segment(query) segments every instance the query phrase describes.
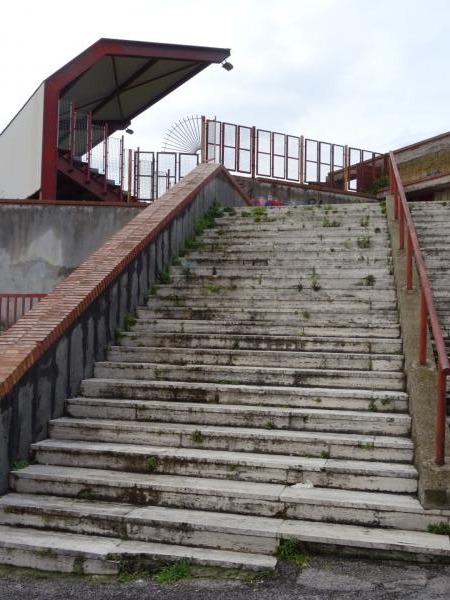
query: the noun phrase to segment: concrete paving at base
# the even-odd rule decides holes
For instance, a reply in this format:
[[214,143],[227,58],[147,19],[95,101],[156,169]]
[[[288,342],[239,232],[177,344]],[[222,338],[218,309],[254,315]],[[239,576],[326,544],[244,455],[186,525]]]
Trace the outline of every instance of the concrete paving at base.
[[391,561],[367,560],[309,555],[308,564],[300,569],[286,562],[281,565],[279,577],[270,580],[258,575],[249,581],[212,578],[197,578],[187,581],[179,581],[172,584],[159,584],[150,579],[140,578],[127,582],[107,581],[69,576],[51,575],[37,577],[31,573],[4,568],[0,569],[0,597],[4,600],[60,600],[84,598],[88,600],[151,600],[158,597],[167,600],[248,600],[253,597],[262,600],[447,600],[450,596],[450,573],[448,567],[433,565],[420,565]]

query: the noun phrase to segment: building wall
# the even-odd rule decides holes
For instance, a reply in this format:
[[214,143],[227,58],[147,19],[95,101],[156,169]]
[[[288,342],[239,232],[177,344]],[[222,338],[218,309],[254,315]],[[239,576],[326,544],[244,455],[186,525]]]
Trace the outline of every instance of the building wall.
[[136,207],[108,206],[102,205],[94,206],[81,203],[68,205],[41,203],[0,202],[0,293],[48,293],[116,232],[120,229],[143,209]]
[[26,103],[0,135],[0,198],[17,199],[25,199],[36,193],[41,188],[41,169],[43,129],[44,84],[42,84]]

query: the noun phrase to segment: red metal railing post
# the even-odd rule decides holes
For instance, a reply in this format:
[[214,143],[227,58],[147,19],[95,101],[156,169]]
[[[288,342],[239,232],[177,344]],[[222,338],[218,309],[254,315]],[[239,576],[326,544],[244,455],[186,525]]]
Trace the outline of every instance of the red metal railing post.
[[88,183],[90,182],[91,174],[92,146],[92,114],[93,113],[89,112],[87,118],[87,154],[86,177],[86,182]]
[[427,354],[427,306],[425,291],[421,286],[420,315],[420,321],[419,344],[419,362],[422,366],[426,364]]
[[405,222],[404,224],[405,219],[404,208],[402,203],[400,203],[398,208],[399,234],[399,249],[402,250],[404,249],[404,238]]
[[69,163],[72,168],[73,166],[74,153],[75,143],[75,107],[73,101],[70,104],[70,120],[69,143]]
[[348,192],[349,186],[349,170],[350,156],[350,152],[349,148],[346,144],[344,147],[344,190]]
[[413,286],[412,267],[412,243],[411,234],[409,228],[407,230],[407,290],[411,290]]
[[103,191],[106,195],[107,189],[108,167],[109,155],[108,157],[109,152],[108,143],[108,127],[106,123],[104,126],[104,133],[103,135],[104,139],[103,143],[104,145],[103,149],[104,167],[104,174]]
[[438,362],[437,385],[436,427],[436,432],[435,461],[437,465],[443,465],[445,461],[445,439],[446,417],[446,384],[447,374],[443,369],[439,360]]
[[140,149],[139,146],[135,152],[134,165],[134,169],[135,183],[134,188],[137,201],[140,201]]
[[10,326],[10,299],[8,298],[6,298],[6,328],[9,328]]
[[133,152],[130,148],[128,151],[127,168],[127,175],[128,185],[127,196],[127,200],[128,204],[131,200],[132,192],[132,162]]
[[207,127],[206,120],[205,116],[202,115],[201,120],[201,142],[200,159],[201,163],[203,163],[207,162],[207,154],[206,150],[207,142]]
[[253,179],[256,177],[257,157],[256,159],[257,153],[257,146],[256,127],[253,126],[251,129],[251,138],[250,142],[251,152],[251,176]]
[[304,137],[305,136],[301,135],[299,141],[299,183],[302,184],[304,183],[304,174],[305,170],[304,159],[305,154],[304,153]]
[[123,201],[124,175],[124,136],[122,135],[120,139],[119,154],[119,201],[121,202]]

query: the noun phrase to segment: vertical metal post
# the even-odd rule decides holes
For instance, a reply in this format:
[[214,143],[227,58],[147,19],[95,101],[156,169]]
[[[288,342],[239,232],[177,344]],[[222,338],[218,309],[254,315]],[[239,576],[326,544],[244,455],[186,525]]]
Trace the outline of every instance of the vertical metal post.
[[442,368],[441,362],[438,360],[437,387],[436,425],[436,434],[435,461],[437,465],[443,465],[445,461],[445,439],[446,417],[446,382],[447,374]]
[[398,209],[399,217],[399,249],[402,250],[404,249],[404,209],[403,204],[400,200],[399,203],[399,211]]
[[225,135],[225,125],[222,121],[220,124],[220,135],[219,156],[219,163],[223,165],[224,165],[224,159],[225,151],[224,153]]
[[200,159],[201,163],[203,163],[207,162],[207,124],[205,116],[201,116],[201,148]]
[[89,111],[87,119],[87,154],[86,177],[86,182],[89,183],[90,181],[91,175],[92,141],[92,113]]
[[303,134],[302,136],[301,134],[299,141],[299,183],[303,185],[305,176],[304,177],[305,170],[304,159],[305,155],[304,148],[304,143],[305,143]]
[[257,139],[256,128],[253,126],[251,129],[251,138],[250,142],[251,152],[251,176],[254,180],[256,176],[257,162]]
[[124,136],[122,135],[120,139],[119,154],[119,201],[122,202],[123,200],[124,166]]
[[69,163],[71,167],[73,167],[73,163],[75,143],[75,107],[72,101],[70,104],[70,121],[69,144]]
[[349,148],[346,144],[344,147],[344,190],[348,192],[349,182],[349,165],[350,161],[349,152]]
[[274,163],[275,159],[274,152],[274,132],[270,132],[270,146],[269,150],[270,154],[270,175],[269,175],[272,179],[274,176]]
[[135,193],[137,201],[140,201],[141,198],[140,193],[140,150],[139,146],[135,152],[134,174],[135,176]]
[[411,234],[409,228],[407,230],[407,290],[411,290],[413,286],[412,277],[412,243]]
[[108,166],[108,128],[106,123],[104,126],[104,174],[103,191],[106,195],[107,189]]
[[128,185],[127,198],[127,202],[130,203],[132,194],[132,162],[133,152],[130,148],[128,151],[127,172]]
[[427,354],[427,306],[425,292],[423,288],[421,288],[420,322],[419,343],[419,362],[422,366],[426,364]]

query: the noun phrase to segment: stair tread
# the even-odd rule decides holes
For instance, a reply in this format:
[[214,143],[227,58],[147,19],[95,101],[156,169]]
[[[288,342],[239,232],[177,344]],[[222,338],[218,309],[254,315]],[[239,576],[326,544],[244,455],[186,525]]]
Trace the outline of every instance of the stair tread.
[[150,388],[159,387],[169,388],[204,389],[225,389],[223,390],[236,389],[246,391],[277,393],[278,391],[284,394],[288,392],[292,393],[299,392],[312,396],[337,396],[357,398],[361,397],[370,401],[376,398],[401,398],[406,400],[408,397],[407,393],[401,390],[377,390],[360,388],[360,389],[329,388],[325,387],[314,386],[304,389],[291,386],[271,386],[244,384],[237,384],[213,382],[158,381],[138,380],[123,378],[112,379],[101,377],[83,380],[83,386],[90,383],[101,384],[109,384],[114,385],[123,384],[129,388],[133,388],[146,387]]
[[369,474],[417,479],[417,472],[413,465],[398,463],[389,463],[377,461],[365,462],[355,460],[299,457],[284,455],[224,451],[218,450],[206,450],[194,448],[177,448],[128,444],[92,442],[47,439],[32,445],[32,449],[41,451],[50,450],[70,450],[74,453],[86,451],[97,454],[109,454],[149,456],[156,456],[164,458],[176,458],[183,461],[188,460],[228,464],[249,465],[281,469],[299,469],[311,471],[363,474]]
[[450,511],[425,510],[417,499],[410,495],[380,492],[346,490],[315,487],[303,484],[286,485],[275,483],[262,483],[234,480],[194,477],[175,475],[131,473],[90,468],[34,464],[14,473],[20,478],[35,478],[40,481],[49,480],[59,480],[90,484],[95,482],[116,486],[129,484],[141,487],[147,486],[159,491],[177,492],[181,491],[221,496],[229,495],[234,497],[247,498],[257,497],[269,501],[277,501],[281,499],[286,502],[318,502],[331,506],[338,502],[341,506],[359,507],[357,506],[367,506],[381,511],[396,510],[421,514],[446,515],[450,516]]
[[276,416],[304,416],[310,418],[319,417],[323,419],[328,418],[345,421],[350,419],[359,421],[392,422],[398,422],[410,425],[411,419],[410,414],[399,413],[358,411],[334,409],[294,408],[290,407],[222,404],[217,405],[191,402],[176,402],[157,400],[133,400],[117,398],[99,398],[82,396],[73,398],[67,401],[71,404],[77,403],[92,406],[93,404],[117,406],[144,406],[150,408],[163,408],[174,412],[183,411],[197,411],[224,414],[247,413],[256,415],[261,413]]
[[262,555],[222,550],[200,548],[120,539],[53,531],[49,532],[30,528],[14,528],[0,525],[0,547],[6,548],[29,549],[39,551],[46,549],[58,554],[81,554],[89,558],[96,558],[102,560],[113,560],[110,555],[117,556],[116,561],[125,556],[139,555],[149,559],[153,558],[172,561],[183,559],[192,559],[200,564],[222,566],[231,568],[244,566],[248,568],[273,569],[277,562],[275,558]]
[[[369,434],[356,434],[319,432],[310,432],[290,430],[259,428],[218,426],[210,425],[201,425],[201,434],[205,436],[210,435],[217,435],[259,438],[263,437],[267,440],[274,439],[282,439],[295,441],[310,440],[326,440],[331,443],[356,444],[373,443],[375,448],[388,447],[413,449],[412,439],[398,436],[388,436]],[[149,432],[181,433],[190,434],[199,431],[199,425],[195,424],[156,422],[132,422],[127,420],[107,419],[108,420],[91,418],[79,419],[72,417],[65,417],[50,421],[51,425],[71,428],[92,429],[96,430],[100,428],[115,430],[119,433],[125,430]]]

